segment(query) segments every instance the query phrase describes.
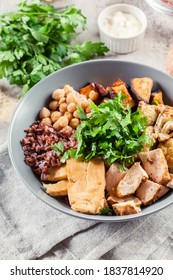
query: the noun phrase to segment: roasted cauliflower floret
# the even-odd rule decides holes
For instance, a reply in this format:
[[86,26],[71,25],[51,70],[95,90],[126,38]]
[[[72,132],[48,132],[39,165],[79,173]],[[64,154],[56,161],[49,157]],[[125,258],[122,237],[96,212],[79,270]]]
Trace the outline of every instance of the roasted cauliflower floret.
[[160,143],[158,146],[158,148],[161,148],[165,157],[166,158],[169,169],[173,169],[173,138],[171,138],[169,139],[163,143]]

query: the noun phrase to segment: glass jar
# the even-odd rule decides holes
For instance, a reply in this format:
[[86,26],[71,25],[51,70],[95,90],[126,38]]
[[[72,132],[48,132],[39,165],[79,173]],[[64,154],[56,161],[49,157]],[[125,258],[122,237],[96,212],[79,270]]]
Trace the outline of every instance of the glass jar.
[[173,0],[145,0],[151,7],[155,9],[159,12],[169,15],[173,16]]

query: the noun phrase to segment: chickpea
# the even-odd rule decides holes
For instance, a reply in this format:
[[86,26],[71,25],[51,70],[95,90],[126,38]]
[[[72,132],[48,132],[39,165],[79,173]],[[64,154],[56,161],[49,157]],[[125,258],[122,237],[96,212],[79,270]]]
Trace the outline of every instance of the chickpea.
[[42,121],[43,122],[47,124],[45,125],[50,125],[48,126],[52,125],[52,119],[51,121],[50,117],[45,117],[47,118],[43,118]]
[[70,122],[70,126],[75,129],[79,124],[80,123],[79,119],[75,118],[72,118]]
[[58,130],[62,130],[60,129],[62,128],[59,123],[59,118],[53,125],[54,129],[60,131]]
[[68,136],[70,136],[73,130],[73,128],[68,125],[62,129],[62,132],[66,134]]
[[67,117],[65,116],[61,116],[58,121],[59,121],[60,126],[62,127],[66,127],[68,125],[68,121],[69,122]]
[[61,113],[58,111],[54,111],[53,113],[52,111],[51,118],[52,122],[54,123],[61,117]]
[[45,118],[50,116],[50,110],[45,107],[43,107],[40,111],[39,115],[41,119]]
[[67,98],[63,97],[59,100],[59,104],[61,104],[65,102],[67,100],[65,99]]
[[80,119],[79,114],[78,116],[77,109],[76,112],[75,110],[73,114],[74,118]]
[[67,104],[73,103],[78,104],[78,100],[75,92],[70,92],[72,93],[69,93],[66,99]]
[[54,111],[57,109],[59,104],[58,101],[54,100],[49,103],[49,108]]
[[58,101],[59,100],[65,96],[65,93],[63,89],[57,89],[52,93],[52,97],[53,99]]
[[86,113],[90,113],[91,112],[91,108],[89,104],[88,105],[85,110]]
[[67,84],[67,85],[64,86],[64,89],[66,96],[73,90],[73,86],[72,88],[71,86]]
[[88,104],[89,104],[87,100],[83,100],[81,103],[81,107],[85,110],[88,106]]
[[64,113],[64,117],[65,115],[68,119],[70,121],[73,117],[72,113],[71,113],[67,111]]
[[92,101],[96,101],[99,97],[99,93],[93,90],[92,89],[89,93],[89,97]]
[[73,113],[76,109],[76,104],[74,103],[70,103],[69,105],[68,103],[67,110],[68,112]]
[[65,113],[67,110],[67,103],[61,103],[59,107],[59,111],[62,113]]

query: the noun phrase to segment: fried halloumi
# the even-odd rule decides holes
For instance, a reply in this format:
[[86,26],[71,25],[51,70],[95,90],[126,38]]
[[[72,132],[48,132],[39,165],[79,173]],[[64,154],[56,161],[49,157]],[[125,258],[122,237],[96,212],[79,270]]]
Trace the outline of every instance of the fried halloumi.
[[78,212],[92,214],[98,214],[104,206],[105,199],[104,195],[105,185],[105,168],[103,160],[97,159],[91,159],[88,163],[73,159],[67,159],[67,174],[69,182],[68,195],[70,205],[73,210]]

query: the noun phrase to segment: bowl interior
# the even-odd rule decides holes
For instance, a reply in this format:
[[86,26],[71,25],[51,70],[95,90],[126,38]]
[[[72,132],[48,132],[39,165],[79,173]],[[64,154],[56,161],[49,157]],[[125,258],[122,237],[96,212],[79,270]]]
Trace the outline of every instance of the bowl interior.
[[81,218],[106,222],[107,221],[124,221],[137,218],[152,213],[165,207],[173,202],[173,192],[169,192],[166,196],[150,206],[143,208],[141,214],[130,215],[121,217],[119,216],[112,216],[112,217],[96,215],[89,215],[75,212],[66,204],[60,199],[56,199],[44,193],[40,188],[41,184],[30,168],[24,162],[24,156],[20,141],[25,135],[24,130],[32,124],[37,118],[39,110],[46,104],[53,90],[63,87],[65,84],[69,84],[77,90],[78,90],[88,82],[94,82],[103,84],[105,86],[109,85],[117,79],[121,79],[128,84],[133,77],[142,77],[146,76],[151,77],[154,81],[154,86],[153,90],[160,88],[163,90],[165,103],[170,105],[173,104],[173,97],[172,93],[173,83],[173,79],[167,75],[153,68],[135,63],[122,61],[105,59],[106,60],[94,60],[73,65],[60,70],[50,75],[41,81],[32,88],[19,104],[13,117],[9,131],[8,140],[9,152],[13,165],[21,180],[37,197],[52,207],[58,210],[71,215]]

